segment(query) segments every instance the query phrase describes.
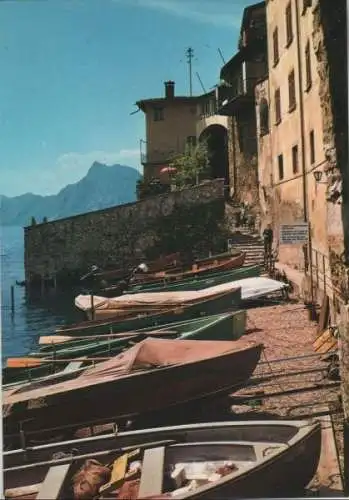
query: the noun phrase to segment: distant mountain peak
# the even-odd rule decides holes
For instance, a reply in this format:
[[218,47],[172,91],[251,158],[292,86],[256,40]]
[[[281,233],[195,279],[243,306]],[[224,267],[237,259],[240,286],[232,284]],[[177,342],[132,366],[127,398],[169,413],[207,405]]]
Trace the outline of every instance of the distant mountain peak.
[[36,195],[29,193],[20,196],[12,197],[1,196],[1,225],[29,225],[32,216],[40,223],[45,216],[49,221],[124,204],[136,201],[136,185],[141,176],[135,168],[123,165],[108,165],[95,161],[89,169],[85,177],[73,184],[68,185],[60,190],[58,194],[47,196]]

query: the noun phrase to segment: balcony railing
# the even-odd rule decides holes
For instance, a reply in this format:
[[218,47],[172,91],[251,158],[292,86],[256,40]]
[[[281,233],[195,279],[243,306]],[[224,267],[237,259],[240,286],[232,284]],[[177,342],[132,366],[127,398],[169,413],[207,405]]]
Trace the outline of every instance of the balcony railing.
[[218,99],[217,105],[219,114],[231,114],[238,108],[246,103],[254,102],[254,89],[258,78],[244,78],[238,77],[231,85],[220,85],[218,88]]

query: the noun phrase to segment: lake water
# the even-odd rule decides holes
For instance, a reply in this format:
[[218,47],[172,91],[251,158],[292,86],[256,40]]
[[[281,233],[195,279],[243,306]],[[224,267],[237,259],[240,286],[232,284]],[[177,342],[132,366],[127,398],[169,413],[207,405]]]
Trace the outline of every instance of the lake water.
[[[22,227],[2,227],[0,251],[1,257],[1,323],[2,345],[2,362],[8,357],[25,355],[30,351],[36,351],[39,335],[48,334],[54,330],[55,326],[76,320],[80,318],[73,302],[75,291],[62,294],[47,293],[44,297],[30,298],[26,296],[25,288],[16,285],[16,280],[20,281],[24,280],[24,232]],[[11,309],[11,288],[14,284],[15,306],[13,315]]]

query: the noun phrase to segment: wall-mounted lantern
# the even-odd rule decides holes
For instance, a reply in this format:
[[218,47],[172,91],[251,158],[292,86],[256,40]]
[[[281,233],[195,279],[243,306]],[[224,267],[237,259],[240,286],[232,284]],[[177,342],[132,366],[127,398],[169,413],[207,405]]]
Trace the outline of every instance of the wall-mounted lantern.
[[316,183],[321,184],[327,184],[327,181],[321,181],[323,174],[323,172],[318,170],[319,171],[314,171],[313,173]]

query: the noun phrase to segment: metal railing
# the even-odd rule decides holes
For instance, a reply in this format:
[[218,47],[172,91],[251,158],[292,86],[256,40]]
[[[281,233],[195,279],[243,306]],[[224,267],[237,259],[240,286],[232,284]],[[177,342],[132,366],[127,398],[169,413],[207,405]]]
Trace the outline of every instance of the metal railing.
[[323,290],[325,294],[328,288],[333,292],[336,292],[332,284],[330,266],[329,260],[328,256],[317,250],[313,248],[312,251],[312,267],[311,271],[312,273],[314,286],[318,289]]

